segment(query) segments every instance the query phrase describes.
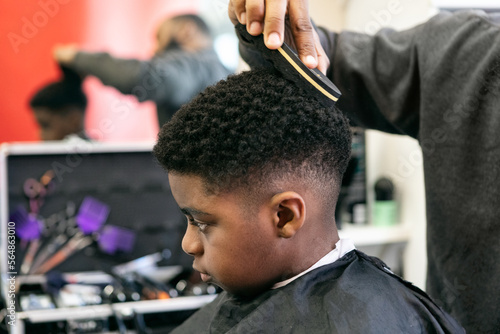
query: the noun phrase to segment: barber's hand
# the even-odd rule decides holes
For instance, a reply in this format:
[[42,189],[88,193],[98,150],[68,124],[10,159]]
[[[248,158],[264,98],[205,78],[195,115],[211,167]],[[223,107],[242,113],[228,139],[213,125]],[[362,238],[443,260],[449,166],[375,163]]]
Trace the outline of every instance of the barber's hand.
[[[317,68],[325,74],[329,65],[329,61],[320,43],[318,36],[311,23],[308,11],[308,0],[230,0],[228,10],[229,16],[233,24],[240,23],[246,25],[249,33],[255,36],[263,33],[266,46],[270,49],[276,49],[281,46],[285,38],[285,34],[291,34],[291,43],[296,49],[302,61],[310,68]],[[286,24],[286,15],[288,15],[288,24]],[[289,35],[286,39],[289,44]]]
[[53,56],[56,61],[61,64],[66,65],[72,63],[76,55],[79,50],[76,45],[72,44],[70,45],[56,45],[53,50]]

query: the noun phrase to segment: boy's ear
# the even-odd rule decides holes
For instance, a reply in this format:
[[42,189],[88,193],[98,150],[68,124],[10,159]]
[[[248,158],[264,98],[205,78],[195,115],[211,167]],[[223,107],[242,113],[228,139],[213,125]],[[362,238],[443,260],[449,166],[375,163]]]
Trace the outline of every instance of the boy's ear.
[[277,229],[279,237],[286,238],[290,238],[294,236],[297,231],[301,228],[305,221],[306,213],[306,208],[304,199],[298,193],[291,191],[281,193],[277,194],[272,197],[273,218],[273,222]]

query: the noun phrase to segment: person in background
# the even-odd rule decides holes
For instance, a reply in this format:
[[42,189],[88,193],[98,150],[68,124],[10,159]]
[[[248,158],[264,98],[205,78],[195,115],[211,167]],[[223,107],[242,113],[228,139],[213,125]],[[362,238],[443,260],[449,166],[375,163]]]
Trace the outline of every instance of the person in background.
[[82,81],[77,73],[67,68],[62,68],[63,76],[60,80],[47,84],[35,93],[31,98],[29,102],[30,107],[40,128],[40,139],[44,141],[59,140],[68,139],[72,137],[78,137],[82,139],[90,140],[84,129],[85,113],[87,105],[87,99],[85,94],[82,89]]
[[107,53],[89,53],[70,45],[54,47],[54,57],[59,63],[71,68],[83,75],[92,75],[100,79],[102,83],[117,88],[121,93],[135,95],[140,102],[150,100],[156,102],[158,119],[160,127],[185,103],[206,87],[226,77],[230,72],[220,61],[213,47],[213,42],[208,26],[199,16],[189,14],[168,18],[159,25],[156,38],[156,47],[154,55],[150,60],[143,61],[134,59],[124,59],[115,57]]
[[[423,24],[404,31],[383,29],[373,36],[347,31],[336,33],[320,28],[314,29],[309,17],[307,0],[230,0],[229,15],[233,22],[245,24],[252,35],[264,34],[264,40],[269,48],[276,49],[288,35],[303,59],[311,69],[317,66],[336,84],[343,94],[338,103],[339,108],[358,125],[390,133],[409,135],[418,140],[422,149],[425,178],[427,220],[427,292],[466,328],[468,333],[498,333],[500,328],[500,222],[500,111],[500,14],[473,10],[440,13]],[[241,56],[251,65],[257,66],[260,62],[253,52],[240,43]]]

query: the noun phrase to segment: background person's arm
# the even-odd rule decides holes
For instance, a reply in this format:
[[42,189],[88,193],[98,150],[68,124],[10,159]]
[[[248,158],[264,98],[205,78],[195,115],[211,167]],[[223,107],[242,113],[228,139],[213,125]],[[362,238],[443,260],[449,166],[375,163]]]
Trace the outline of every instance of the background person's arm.
[[142,62],[134,59],[128,59],[116,58],[105,52],[95,53],[85,52],[74,46],[70,45],[66,46],[57,46],[54,50],[54,57],[57,62],[73,69],[83,75],[91,75],[100,79],[103,84],[114,87],[124,94],[132,94],[133,88],[140,84],[140,77],[141,69],[146,65]]
[[174,105],[179,105],[195,94],[199,90],[197,84],[193,80],[202,76],[203,69],[193,67],[195,62],[184,57],[187,53],[178,54],[174,52],[145,61],[141,61],[134,59],[126,59],[114,57],[107,53],[93,53],[81,51],[72,47],[60,47],[55,50],[54,55],[57,61],[84,75],[91,75],[96,77],[105,85],[113,87],[122,93],[135,95],[140,102],[149,100],[159,103],[163,103],[167,101]]

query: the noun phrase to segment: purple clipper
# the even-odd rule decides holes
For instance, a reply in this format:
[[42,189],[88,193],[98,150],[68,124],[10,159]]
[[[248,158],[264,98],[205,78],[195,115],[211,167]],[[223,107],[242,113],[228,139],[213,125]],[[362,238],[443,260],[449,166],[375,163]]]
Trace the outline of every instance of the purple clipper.
[[39,238],[41,234],[43,223],[39,220],[37,218],[35,214],[29,214],[24,208],[20,206],[10,216],[10,220],[16,224],[16,235],[22,240],[31,241]]
[[101,226],[103,225],[107,218],[110,210],[108,205],[92,197],[88,196],[84,198],[84,199],[79,209],[76,219],[77,224],[81,231],[86,235],[90,234],[100,229]]
[[133,231],[128,229],[116,226],[106,225],[102,230],[99,236],[98,243],[100,249],[104,252],[112,255],[119,251],[127,253],[132,252],[134,244],[136,235]]

